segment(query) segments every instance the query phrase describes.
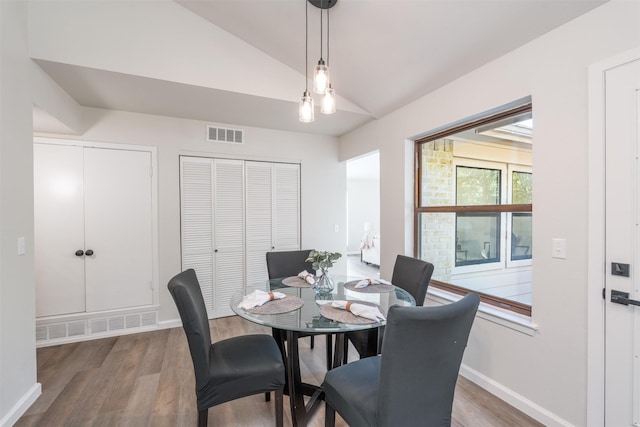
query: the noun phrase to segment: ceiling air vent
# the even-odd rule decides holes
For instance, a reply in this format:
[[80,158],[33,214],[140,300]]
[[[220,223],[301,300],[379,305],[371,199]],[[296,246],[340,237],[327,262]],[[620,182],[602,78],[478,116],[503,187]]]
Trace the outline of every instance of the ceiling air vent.
[[240,144],[244,143],[244,139],[243,130],[224,128],[207,125],[207,142],[219,142]]

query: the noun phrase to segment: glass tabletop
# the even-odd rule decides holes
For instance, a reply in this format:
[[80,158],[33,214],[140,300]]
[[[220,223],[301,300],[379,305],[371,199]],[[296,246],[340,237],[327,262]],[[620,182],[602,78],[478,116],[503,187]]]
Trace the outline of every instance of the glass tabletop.
[[303,332],[334,333],[380,327],[386,324],[386,321],[359,324],[343,323],[321,316],[320,307],[335,300],[344,300],[378,305],[379,309],[386,317],[389,307],[394,305],[407,306],[415,306],[415,300],[407,291],[395,286],[390,290],[382,292],[364,292],[345,288],[345,283],[350,285],[363,278],[333,275],[335,287],[331,293],[317,293],[312,287],[302,287],[286,286],[283,282],[287,283],[289,278],[272,279],[265,282],[261,290],[281,292],[288,296],[297,297],[303,305],[294,310],[278,314],[257,314],[238,307],[238,305],[242,300],[244,293],[240,292],[233,295],[230,302],[231,309],[240,316],[255,323],[279,329]]

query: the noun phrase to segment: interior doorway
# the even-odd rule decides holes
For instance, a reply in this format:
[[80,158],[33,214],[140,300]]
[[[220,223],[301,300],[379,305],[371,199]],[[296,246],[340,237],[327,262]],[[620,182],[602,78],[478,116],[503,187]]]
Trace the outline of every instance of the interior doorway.
[[372,276],[379,277],[380,251],[381,238],[380,233],[380,179],[379,152],[375,151],[347,161],[347,274],[357,276]]

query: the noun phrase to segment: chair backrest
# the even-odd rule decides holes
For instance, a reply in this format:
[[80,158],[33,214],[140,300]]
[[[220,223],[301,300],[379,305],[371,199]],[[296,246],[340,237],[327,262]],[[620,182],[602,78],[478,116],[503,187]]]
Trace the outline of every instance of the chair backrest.
[[395,263],[391,282],[395,285],[409,292],[415,298],[417,306],[423,306],[427,290],[434,268],[433,264],[422,260],[401,255],[398,255]]
[[211,346],[210,330],[206,308],[199,283],[194,269],[189,269],[172,278],[168,284],[168,288],[174,300],[180,315],[185,333],[187,338],[194,367],[197,391],[208,382],[209,364],[209,354]]
[[385,333],[383,338],[377,410],[378,426],[450,426],[454,391],[464,351],[480,300],[476,294],[467,294],[463,299],[447,305],[432,307],[407,307],[393,306],[389,309]]
[[308,257],[311,250],[297,250],[295,251],[287,251],[267,252],[266,257],[267,267],[269,279],[280,278],[294,276],[305,270],[314,275],[316,271],[312,269],[312,262],[305,261]]

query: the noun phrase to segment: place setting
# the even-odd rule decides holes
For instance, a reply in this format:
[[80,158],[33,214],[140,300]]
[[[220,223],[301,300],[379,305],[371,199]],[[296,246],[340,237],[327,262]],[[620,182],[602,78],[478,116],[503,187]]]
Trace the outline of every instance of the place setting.
[[238,304],[238,308],[244,309],[246,311],[255,314],[278,314],[285,313],[299,309],[304,305],[304,301],[299,297],[287,295],[281,292],[273,291],[268,292],[256,289],[251,293],[243,296],[242,301]]
[[381,322],[386,320],[385,315],[381,312],[380,308],[377,304],[364,301],[335,300],[319,306],[320,314],[326,318],[340,323],[353,324],[368,324]]
[[365,278],[365,279],[349,281],[344,284],[344,289],[356,292],[369,293],[384,293],[393,291],[396,287],[390,282],[383,279],[377,279]]
[[299,276],[293,276],[282,279],[282,284],[286,286],[292,287],[309,288],[314,286],[316,281],[315,280],[315,276],[306,270],[304,270],[297,275]]

